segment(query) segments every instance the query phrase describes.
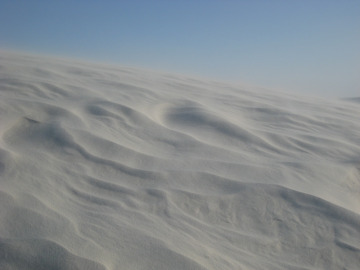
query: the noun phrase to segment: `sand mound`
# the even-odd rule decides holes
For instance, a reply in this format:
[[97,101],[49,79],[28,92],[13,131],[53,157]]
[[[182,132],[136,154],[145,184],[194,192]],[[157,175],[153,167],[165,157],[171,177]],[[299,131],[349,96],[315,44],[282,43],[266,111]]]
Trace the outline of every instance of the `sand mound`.
[[82,269],[86,270],[153,269],[357,269],[360,264],[360,138],[359,105],[348,101],[319,99],[255,89],[247,90],[228,84],[133,69],[1,52],[0,57],[0,269]]

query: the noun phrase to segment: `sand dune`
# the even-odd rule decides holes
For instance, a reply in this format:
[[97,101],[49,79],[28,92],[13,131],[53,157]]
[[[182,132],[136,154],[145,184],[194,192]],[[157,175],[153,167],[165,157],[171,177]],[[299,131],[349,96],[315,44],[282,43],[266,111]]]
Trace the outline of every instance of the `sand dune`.
[[67,60],[0,52],[0,269],[56,269],[61,270],[88,269],[92,270],[145,269],[360,269],[360,105],[355,102],[316,98],[249,88],[183,76]]

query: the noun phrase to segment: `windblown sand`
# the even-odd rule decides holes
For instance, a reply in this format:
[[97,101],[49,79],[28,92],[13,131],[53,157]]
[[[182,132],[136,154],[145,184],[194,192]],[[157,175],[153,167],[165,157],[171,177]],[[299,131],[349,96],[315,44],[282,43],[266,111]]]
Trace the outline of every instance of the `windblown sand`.
[[105,270],[217,269],[222,270],[253,269],[360,269],[360,103],[347,101],[314,98],[240,87],[229,84],[134,69],[1,52],[0,57],[0,269]]

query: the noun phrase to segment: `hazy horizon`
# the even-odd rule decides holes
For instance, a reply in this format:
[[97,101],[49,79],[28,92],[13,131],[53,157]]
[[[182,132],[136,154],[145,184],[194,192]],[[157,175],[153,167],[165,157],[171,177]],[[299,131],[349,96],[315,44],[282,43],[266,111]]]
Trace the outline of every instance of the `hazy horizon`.
[[354,1],[255,1],[220,2],[214,1],[179,2],[153,1],[109,2],[101,3],[93,1],[59,2],[35,1],[28,2],[14,1],[0,1],[0,49],[35,53],[164,71],[204,77],[227,81],[251,84],[282,90],[318,95],[326,97],[354,97],[360,94],[360,80],[358,75],[360,70],[360,16],[360,2]]

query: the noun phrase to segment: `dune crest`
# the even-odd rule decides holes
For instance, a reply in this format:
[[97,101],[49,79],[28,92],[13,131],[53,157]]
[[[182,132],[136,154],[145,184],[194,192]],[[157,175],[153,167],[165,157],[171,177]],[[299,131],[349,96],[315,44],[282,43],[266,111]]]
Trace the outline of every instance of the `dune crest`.
[[339,100],[329,100],[254,89],[248,90],[234,85],[134,69],[1,52],[0,57],[0,269],[114,270],[123,269],[223,269],[357,269],[360,264],[360,108],[358,103]]

